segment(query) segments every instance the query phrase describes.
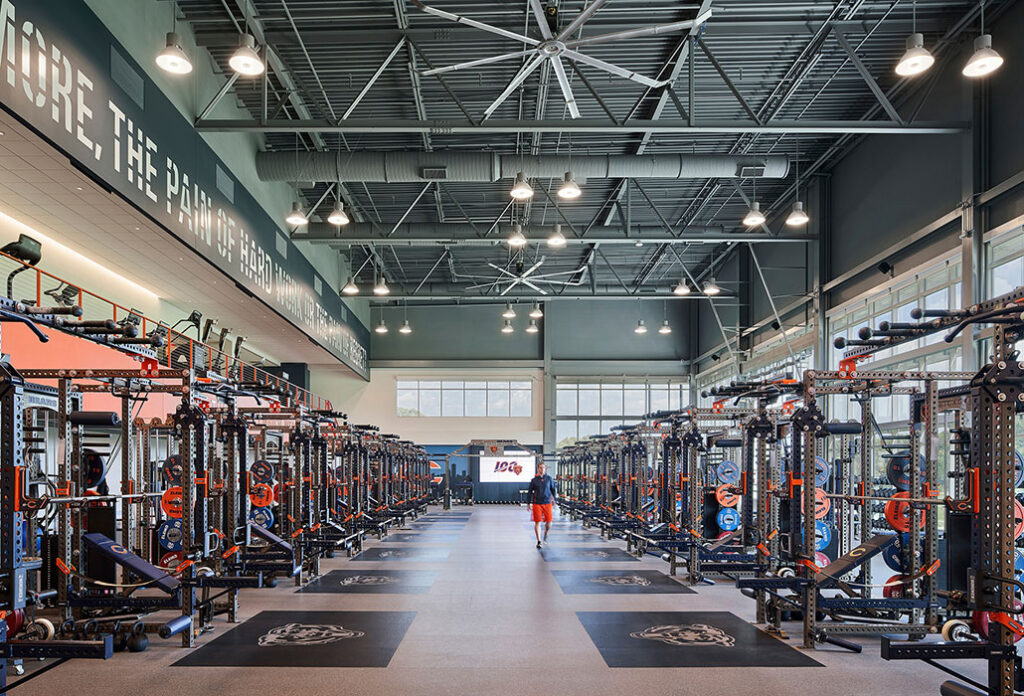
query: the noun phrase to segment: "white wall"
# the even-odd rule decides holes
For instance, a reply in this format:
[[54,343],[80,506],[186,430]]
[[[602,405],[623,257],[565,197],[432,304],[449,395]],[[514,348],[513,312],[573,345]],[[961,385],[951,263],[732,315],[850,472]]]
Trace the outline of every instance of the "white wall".
[[[543,440],[543,392],[542,371],[538,369],[399,369],[373,368],[370,383],[342,375],[339,370],[311,369],[311,390],[328,398],[336,408],[347,413],[351,423],[378,425],[382,432],[393,433],[422,445],[442,445],[463,444],[473,439],[505,439],[516,440],[525,445],[540,445]],[[400,379],[447,379],[468,380],[475,379],[530,379],[533,383],[533,415],[529,418],[484,418],[400,417],[396,415],[396,381]]]

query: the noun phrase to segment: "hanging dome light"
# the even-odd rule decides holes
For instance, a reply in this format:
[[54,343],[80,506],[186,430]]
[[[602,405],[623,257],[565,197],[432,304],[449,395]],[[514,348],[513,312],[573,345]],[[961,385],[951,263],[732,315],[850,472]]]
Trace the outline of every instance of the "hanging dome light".
[[539,332],[539,327],[536,319],[531,319],[529,324],[527,328],[526,327],[526,332],[531,334],[535,334]]
[[690,294],[691,289],[686,279],[681,279],[678,284],[675,285],[672,290],[673,294],[678,296],[682,296]]
[[388,328],[383,318],[381,318],[379,323],[375,328],[375,332],[379,334],[388,334]]
[[178,75],[183,75],[191,73],[193,69],[193,65],[181,46],[180,36],[175,32],[168,32],[166,36],[166,46],[156,57],[155,62],[161,69],[167,72]]
[[716,283],[713,277],[707,280],[703,285],[703,294],[710,296],[714,296],[720,294],[721,289]]
[[375,285],[373,289],[373,293],[380,296],[387,295],[391,292],[386,283],[385,277],[384,279],[383,275]]
[[507,319],[511,319],[516,317],[516,313],[512,307],[511,303],[506,303],[505,308],[501,316]]
[[535,302],[528,316],[533,319],[538,319],[543,317],[543,312],[539,303],[540,302]]
[[505,334],[509,334],[513,333],[514,329],[512,325],[511,320],[505,319],[502,327],[501,332]]
[[574,179],[571,171],[566,171],[564,177],[564,181],[558,191],[558,197],[565,199],[574,199],[580,197],[582,190]]
[[255,49],[255,38],[250,34],[246,33],[239,36],[239,46],[229,60],[230,67],[236,72],[244,76],[257,76],[263,74],[265,67],[263,61]]
[[934,56],[923,46],[923,34],[914,32],[906,38],[906,50],[894,70],[898,75],[906,77],[918,75],[929,69],[935,62]]
[[634,329],[635,334],[646,334],[648,330],[645,323],[643,319],[639,319],[637,325]]
[[359,294],[359,289],[357,285],[356,285],[352,276],[349,276],[348,281],[342,288],[342,293],[350,296]]
[[786,224],[792,227],[803,226],[809,222],[809,216],[805,210],[803,201],[794,201],[793,207],[786,220]]
[[402,324],[399,330],[399,333],[404,334],[408,334],[413,333],[408,319],[404,319]]
[[567,241],[561,231],[561,224],[555,224],[552,233],[547,239],[547,246],[554,248],[561,248],[566,246]]
[[308,224],[308,219],[301,209],[298,202],[293,202],[293,206],[286,218],[286,222],[294,226],[302,226]]
[[754,201],[743,220],[743,224],[748,227],[752,227],[762,225],[767,220],[760,209],[760,205],[758,201]]
[[344,208],[343,204],[339,199],[336,203],[332,211],[328,217],[328,222],[333,225],[341,227],[350,223],[350,219]]
[[962,71],[963,75],[969,77],[983,77],[993,72],[1003,64],[1004,60],[1001,55],[992,48],[992,38],[990,34],[983,34],[975,39],[974,46],[974,52]]
[[527,244],[527,240],[522,231],[522,227],[519,223],[515,223],[512,227],[513,231],[507,240],[507,244],[511,247],[518,248],[525,246]]
[[510,192],[513,199],[520,200],[527,200],[533,197],[534,191],[526,179],[524,172],[519,172],[516,176],[515,182]]
[[671,334],[672,332],[671,326],[669,324],[669,320],[665,319],[659,329],[657,333],[664,335]]

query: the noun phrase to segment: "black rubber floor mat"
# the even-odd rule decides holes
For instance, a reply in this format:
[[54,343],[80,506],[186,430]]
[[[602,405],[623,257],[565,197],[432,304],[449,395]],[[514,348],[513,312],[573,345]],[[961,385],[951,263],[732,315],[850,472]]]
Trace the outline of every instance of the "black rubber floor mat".
[[296,592],[309,593],[411,594],[424,594],[428,592],[437,576],[438,571],[404,570],[366,570],[362,571],[334,570],[322,576]]
[[638,559],[620,548],[612,547],[595,547],[547,546],[540,549],[539,552],[546,562],[610,562],[633,561],[638,562]]
[[266,611],[260,613],[174,663],[174,666],[326,667],[387,667],[415,616],[415,612],[310,612]]
[[656,570],[552,570],[564,594],[691,594],[695,591],[669,576]]
[[382,540],[383,542],[404,543],[452,543],[457,541],[459,535],[429,530],[420,533],[391,533]]
[[389,548],[374,547],[365,550],[351,560],[356,561],[400,561],[433,562],[447,560],[449,553],[449,548],[416,548],[412,547],[404,548],[395,547]]
[[576,612],[578,617],[608,666],[629,668],[648,667],[809,667],[822,665],[805,654],[728,612]]

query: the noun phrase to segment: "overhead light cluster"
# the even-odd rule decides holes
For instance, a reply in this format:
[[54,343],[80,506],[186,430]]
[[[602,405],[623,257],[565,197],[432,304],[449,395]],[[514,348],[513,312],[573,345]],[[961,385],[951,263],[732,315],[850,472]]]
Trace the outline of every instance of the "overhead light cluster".
[[[389,329],[382,314],[380,320],[373,330],[378,334],[383,335],[389,333]],[[407,316],[403,320],[398,330],[399,333],[403,335],[408,335],[412,333],[412,328]]]
[[574,179],[573,175],[571,171],[565,172],[563,183],[558,191],[558,196],[564,199],[575,199],[581,196],[582,190]]
[[[980,35],[975,39],[973,52],[961,71],[964,76],[974,78],[987,76],[999,68],[1004,62],[1003,57],[992,48],[992,35],[985,32],[984,18],[985,0],[979,0],[980,10]],[[904,52],[895,68],[895,72],[902,77],[910,77],[922,74],[934,65],[935,59],[929,50],[924,47],[924,35],[916,31],[916,1],[913,10],[913,23],[912,32],[907,38]]]
[[[701,289],[702,293],[707,296],[715,296],[721,293],[721,288],[717,284],[713,277],[707,280],[702,284]],[[677,284],[672,287],[672,293],[677,296],[687,296],[693,291],[687,279],[683,278]]]
[[[544,315],[543,311],[539,302],[534,302],[529,314],[529,322],[525,330],[528,334],[535,334],[539,332],[539,321]],[[508,335],[514,333],[515,330],[512,321],[517,315],[516,311],[511,303],[506,303],[505,307],[501,314],[503,321],[501,332]]]

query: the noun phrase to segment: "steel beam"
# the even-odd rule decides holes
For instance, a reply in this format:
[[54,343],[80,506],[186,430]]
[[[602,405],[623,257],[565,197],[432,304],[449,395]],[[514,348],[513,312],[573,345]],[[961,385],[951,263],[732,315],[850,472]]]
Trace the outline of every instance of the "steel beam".
[[337,124],[323,119],[272,120],[265,123],[247,119],[205,119],[196,121],[196,130],[200,132],[242,132],[340,134],[355,133],[425,133],[433,135],[518,133],[571,133],[734,134],[816,134],[917,135],[958,134],[969,128],[967,123],[950,121],[905,124],[883,121],[826,121],[804,120],[789,121],[775,120],[762,125],[748,121],[709,121],[690,124],[680,121],[638,119],[617,124],[609,120],[598,119],[490,120],[477,124],[462,120],[368,119],[351,119]]
[[[534,292],[517,294],[511,293],[504,295],[493,294],[483,295],[461,294],[450,287],[438,293],[428,292],[417,294],[399,294],[393,293],[387,296],[376,296],[366,298],[376,304],[386,304],[398,302],[419,302],[428,304],[439,301],[479,304],[479,303],[501,305],[511,301],[516,302],[536,301],[545,302],[590,300],[615,301],[679,301],[707,300],[711,298],[699,293],[682,296],[673,295],[669,290],[660,293],[634,294],[620,290],[616,292],[581,293],[543,294]],[[721,294],[715,297],[714,305],[718,307],[736,306],[736,297],[729,295]]]
[[[361,225],[367,231],[352,237],[346,227],[339,235],[335,228],[321,230],[315,228],[315,223],[311,223],[312,231],[294,231],[291,238],[296,241],[303,241],[335,247],[345,247],[366,245],[405,247],[468,246],[498,246],[506,244],[503,237],[477,237],[468,225],[452,225],[452,227],[465,227],[467,234],[442,234],[407,236],[397,234],[389,237],[369,236],[370,225]],[[674,237],[666,233],[656,234],[642,234],[629,237],[617,236],[606,236],[581,238],[567,237],[566,241],[569,246],[596,244],[634,246],[638,243],[647,244],[716,244],[725,242],[734,243],[795,243],[804,244],[817,240],[816,236],[809,234],[784,234],[774,237],[753,233],[704,233],[696,232]],[[546,246],[546,237],[528,238],[528,244],[538,247]]]

